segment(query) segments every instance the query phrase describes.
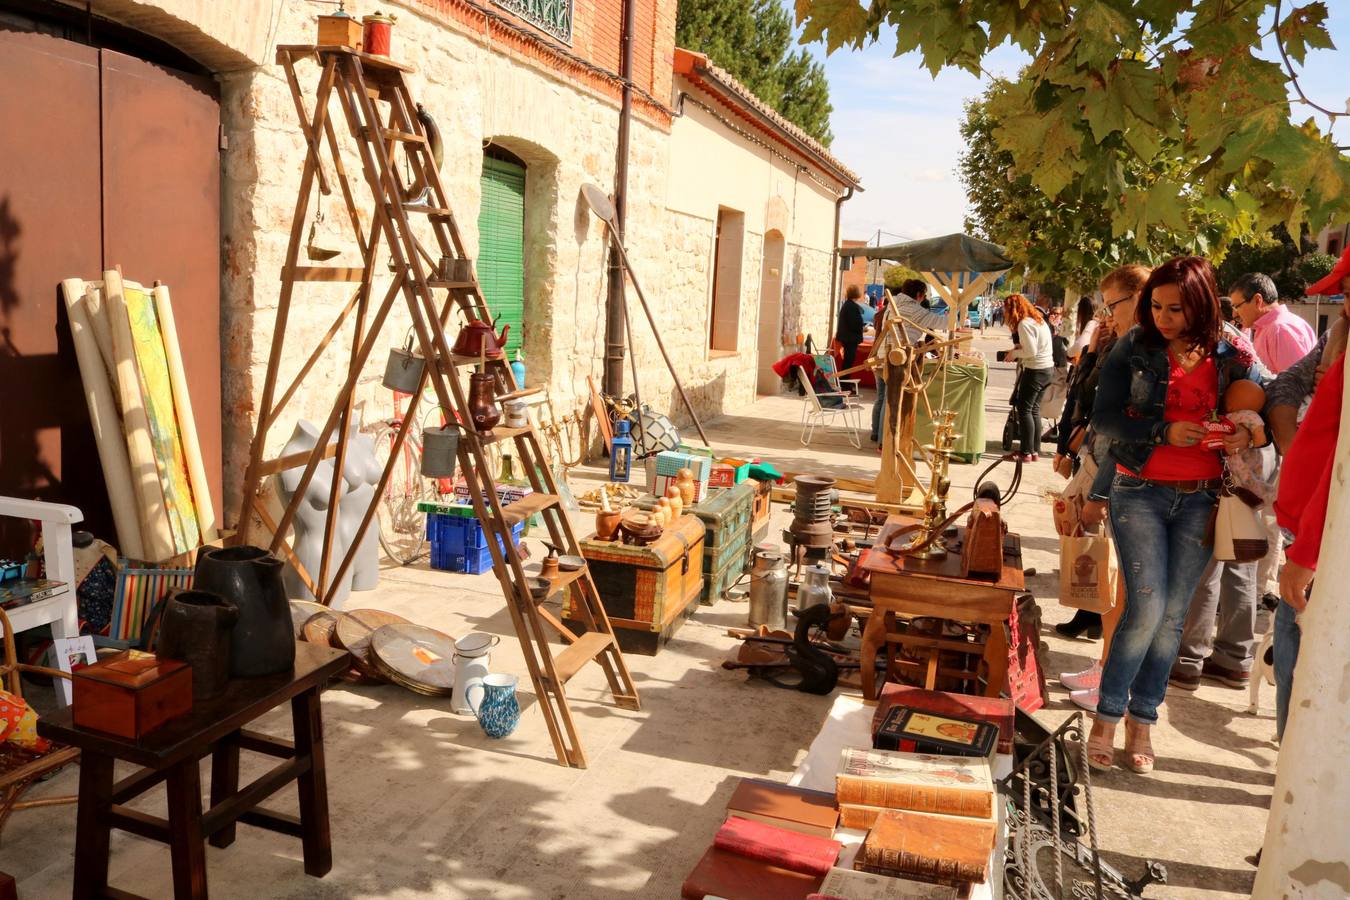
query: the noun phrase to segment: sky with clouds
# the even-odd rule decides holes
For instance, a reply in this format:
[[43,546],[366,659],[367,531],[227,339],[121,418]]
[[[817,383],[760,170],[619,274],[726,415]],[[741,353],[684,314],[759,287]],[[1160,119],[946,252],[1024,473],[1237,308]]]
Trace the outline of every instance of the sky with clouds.
[[[827,57],[821,45],[808,48],[824,63],[831,90],[833,152],[859,175],[865,189],[842,206],[842,238],[872,240],[880,228],[883,244],[961,231],[966,205],[964,188],[956,174],[957,158],[963,147],[959,132],[963,101],[980,94],[986,85],[981,79],[954,69],[945,70],[934,80],[922,66],[917,53],[894,57],[894,31],[883,31],[878,42],[860,51],[841,49]],[[1350,81],[1350,0],[1332,0],[1329,27],[1338,50],[1311,52],[1299,79],[1310,98],[1331,109],[1346,109]],[[1025,58],[1020,51],[1004,45],[987,58],[985,68],[996,76],[1012,76]],[[1350,142],[1350,122],[1341,119],[1335,132],[1343,145]],[[1295,119],[1307,118],[1307,107],[1295,107]]]

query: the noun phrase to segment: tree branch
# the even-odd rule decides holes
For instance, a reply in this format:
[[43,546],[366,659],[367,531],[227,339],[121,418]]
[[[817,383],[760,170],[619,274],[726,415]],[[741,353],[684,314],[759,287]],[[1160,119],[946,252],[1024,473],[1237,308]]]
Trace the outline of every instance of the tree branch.
[[1280,31],[1282,0],[1276,0],[1274,11],[1274,26],[1272,31],[1286,71],[1290,81],[1301,102],[1315,110],[1324,114],[1334,123],[1336,118],[1346,116],[1347,112],[1335,112],[1316,103],[1307,97],[1300,84],[1284,45],[1284,41]]

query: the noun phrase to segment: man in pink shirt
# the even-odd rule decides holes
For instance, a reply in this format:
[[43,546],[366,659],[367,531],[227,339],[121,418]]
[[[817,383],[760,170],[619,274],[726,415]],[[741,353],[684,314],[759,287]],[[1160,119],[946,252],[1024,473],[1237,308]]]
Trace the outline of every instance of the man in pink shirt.
[[1304,357],[1318,341],[1312,326],[1278,302],[1278,291],[1272,279],[1263,273],[1249,273],[1239,277],[1230,290],[1230,298],[1235,312],[1245,327],[1251,330],[1254,347],[1264,366],[1274,374],[1278,374]]

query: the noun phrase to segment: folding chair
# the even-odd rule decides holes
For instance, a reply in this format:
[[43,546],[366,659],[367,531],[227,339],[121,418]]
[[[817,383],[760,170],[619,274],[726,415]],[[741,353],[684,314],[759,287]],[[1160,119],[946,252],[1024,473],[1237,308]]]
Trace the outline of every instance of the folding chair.
[[[848,430],[850,443],[857,449],[861,449],[860,427],[862,405],[851,399],[848,393],[840,390],[823,392],[817,392],[802,367],[797,368],[798,377],[804,391],[804,400],[800,441],[804,445],[809,445],[817,427],[827,430],[831,421],[841,419]],[[836,406],[822,405],[821,398],[834,398],[840,403]]]

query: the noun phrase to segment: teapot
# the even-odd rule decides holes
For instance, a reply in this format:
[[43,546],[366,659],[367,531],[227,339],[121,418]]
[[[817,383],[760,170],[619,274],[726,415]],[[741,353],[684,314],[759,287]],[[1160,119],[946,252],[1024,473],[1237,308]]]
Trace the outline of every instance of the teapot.
[[502,359],[510,325],[503,326],[500,336],[494,332],[493,325],[478,319],[471,314],[460,330],[451,351],[454,355],[468,357],[484,357],[492,359]]

